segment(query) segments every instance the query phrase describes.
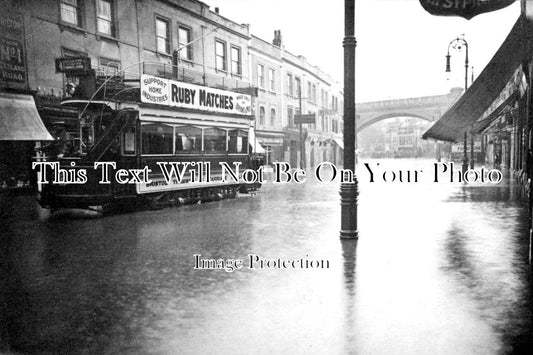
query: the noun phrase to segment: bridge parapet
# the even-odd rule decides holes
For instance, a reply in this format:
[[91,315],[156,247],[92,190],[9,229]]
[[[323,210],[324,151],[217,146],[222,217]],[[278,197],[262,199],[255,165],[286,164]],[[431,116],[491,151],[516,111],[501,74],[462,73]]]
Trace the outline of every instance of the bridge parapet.
[[360,103],[356,103],[356,112],[358,120],[358,129],[361,130],[373,124],[386,119],[396,117],[417,117],[429,121],[435,121],[452,105],[462,92],[461,88],[454,88],[448,94],[410,98],[388,100]]

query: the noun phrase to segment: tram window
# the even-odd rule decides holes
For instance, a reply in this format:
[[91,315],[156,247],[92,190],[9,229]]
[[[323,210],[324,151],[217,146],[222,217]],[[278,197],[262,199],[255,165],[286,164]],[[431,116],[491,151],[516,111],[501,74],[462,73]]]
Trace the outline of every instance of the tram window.
[[135,128],[133,127],[128,127],[124,130],[122,140],[122,151],[124,155],[130,155],[135,154]]
[[232,130],[228,132],[228,149],[229,153],[247,153],[248,141],[248,132],[241,130]]
[[226,152],[226,146],[227,138],[226,140],[227,131],[222,129],[216,128],[204,128],[204,152]]
[[194,127],[190,126],[176,126],[175,129],[175,152],[193,152],[202,150],[202,132],[201,128]]
[[173,154],[173,127],[165,124],[157,123],[145,123],[141,126],[142,132],[142,154]]

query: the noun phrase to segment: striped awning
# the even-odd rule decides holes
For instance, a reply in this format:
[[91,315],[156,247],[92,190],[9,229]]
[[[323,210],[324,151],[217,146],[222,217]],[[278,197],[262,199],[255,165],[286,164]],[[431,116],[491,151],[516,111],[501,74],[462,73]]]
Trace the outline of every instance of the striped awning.
[[16,94],[12,93],[0,93],[0,141],[4,140],[15,141],[43,141],[54,140],[43,123],[37,111],[33,97],[29,95]]

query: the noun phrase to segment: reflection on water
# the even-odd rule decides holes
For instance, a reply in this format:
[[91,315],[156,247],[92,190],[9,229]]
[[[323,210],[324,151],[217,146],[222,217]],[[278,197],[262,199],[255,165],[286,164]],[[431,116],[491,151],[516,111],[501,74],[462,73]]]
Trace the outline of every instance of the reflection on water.
[[[259,194],[215,203],[90,219],[51,216],[26,200],[15,201],[18,218],[2,234],[2,290],[0,294],[0,351],[9,349],[23,353],[243,353],[253,351],[259,353],[289,352],[294,353],[388,353],[392,354],[467,353],[498,354],[531,348],[533,321],[530,270],[527,264],[527,205],[522,201],[520,189],[509,181],[496,186],[419,183],[370,183],[364,171],[359,171],[359,241],[339,241],[340,212],[338,183],[318,183],[312,177],[304,184],[266,184]],[[269,259],[329,259],[330,269],[244,269],[229,273],[222,270],[194,270],[194,253],[206,258],[245,259],[251,253]],[[380,161],[382,168],[425,168],[429,161]]]

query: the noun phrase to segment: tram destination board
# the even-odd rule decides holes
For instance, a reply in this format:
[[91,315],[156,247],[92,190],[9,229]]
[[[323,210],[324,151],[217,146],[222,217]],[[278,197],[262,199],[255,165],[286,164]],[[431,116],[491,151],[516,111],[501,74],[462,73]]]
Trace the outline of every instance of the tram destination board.
[[316,123],[315,114],[305,114],[303,115],[294,115],[294,123],[297,124],[314,124]]

